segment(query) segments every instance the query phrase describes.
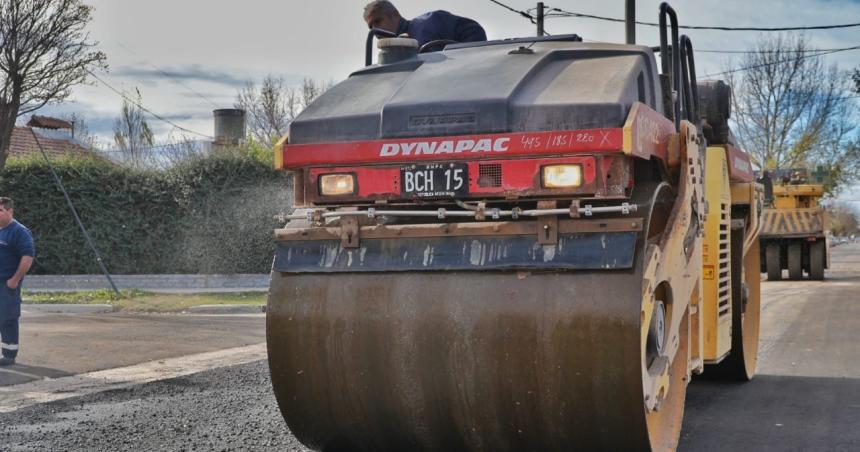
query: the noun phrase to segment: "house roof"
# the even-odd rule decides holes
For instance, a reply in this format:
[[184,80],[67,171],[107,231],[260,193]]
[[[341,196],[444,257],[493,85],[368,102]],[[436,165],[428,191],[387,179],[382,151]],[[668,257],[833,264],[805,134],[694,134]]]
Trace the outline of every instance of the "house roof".
[[33,115],[27,124],[28,127],[32,127],[50,129],[73,129],[72,123],[59,119],[50,117]]
[[[39,148],[33,134],[33,130],[28,127],[15,127],[12,133],[8,156],[21,156],[33,153],[39,153]],[[38,142],[47,154],[56,156],[73,154],[82,155],[88,155],[92,153],[89,150],[77,143],[69,140],[38,136]]]

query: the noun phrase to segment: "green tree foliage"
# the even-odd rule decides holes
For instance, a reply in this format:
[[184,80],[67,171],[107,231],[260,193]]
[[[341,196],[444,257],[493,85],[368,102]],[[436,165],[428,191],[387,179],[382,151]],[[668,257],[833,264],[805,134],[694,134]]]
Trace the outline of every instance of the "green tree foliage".
[[[61,158],[53,162],[110,272],[118,274],[174,273],[264,273],[269,271],[274,248],[271,231],[279,226],[273,216],[287,208],[291,202],[291,181],[282,173],[273,170],[270,164],[255,157],[258,151],[246,149],[190,159],[168,171],[148,171],[118,166],[95,158]],[[33,272],[37,274],[92,274],[100,271],[43,159],[29,158],[24,160],[12,159],[0,178],[0,191],[16,201],[16,218],[33,231],[37,249],[37,257]]]
[[858,213],[848,204],[836,204],[830,207],[831,225],[831,230],[833,234],[841,236],[858,233]]

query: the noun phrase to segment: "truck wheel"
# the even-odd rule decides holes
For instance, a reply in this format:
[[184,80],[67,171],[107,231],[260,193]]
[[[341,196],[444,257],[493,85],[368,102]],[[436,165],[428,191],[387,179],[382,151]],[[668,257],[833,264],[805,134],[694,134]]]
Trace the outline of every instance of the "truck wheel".
[[791,243],[788,247],[788,260],[789,278],[792,280],[799,280],[803,278],[802,259],[802,243]]
[[810,279],[815,280],[823,280],[824,278],[826,244],[824,240],[818,240],[810,244],[810,270],[809,268]]
[[781,278],[782,272],[780,260],[780,246],[776,243],[767,244],[766,251],[766,265],[768,280],[773,281],[779,281]]

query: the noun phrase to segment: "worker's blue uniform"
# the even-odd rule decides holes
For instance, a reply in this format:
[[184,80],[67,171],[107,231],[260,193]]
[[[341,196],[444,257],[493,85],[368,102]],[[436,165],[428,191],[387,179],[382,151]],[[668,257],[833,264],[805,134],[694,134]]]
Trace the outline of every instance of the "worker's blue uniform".
[[16,289],[10,289],[6,283],[16,272],[23,256],[34,256],[35,252],[32,234],[26,227],[14,220],[10,224],[0,230],[0,347],[3,357],[14,359],[17,355],[19,346],[19,321],[21,309],[21,282]]
[[426,13],[411,20],[401,18],[397,34],[407,34],[412,38],[417,40],[420,46],[435,40],[451,40],[462,42],[487,41],[485,30],[474,20],[454,15],[446,11],[438,10]]

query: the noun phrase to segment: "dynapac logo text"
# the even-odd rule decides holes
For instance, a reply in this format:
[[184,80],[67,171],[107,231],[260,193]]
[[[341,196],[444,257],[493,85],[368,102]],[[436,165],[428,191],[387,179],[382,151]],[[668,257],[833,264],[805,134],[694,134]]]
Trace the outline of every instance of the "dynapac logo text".
[[379,155],[383,157],[419,155],[429,155],[448,154],[468,152],[505,152],[509,150],[510,138],[499,138],[495,139],[485,138],[487,139],[469,140],[471,139],[455,140],[435,141],[400,143],[386,143],[382,145]]

